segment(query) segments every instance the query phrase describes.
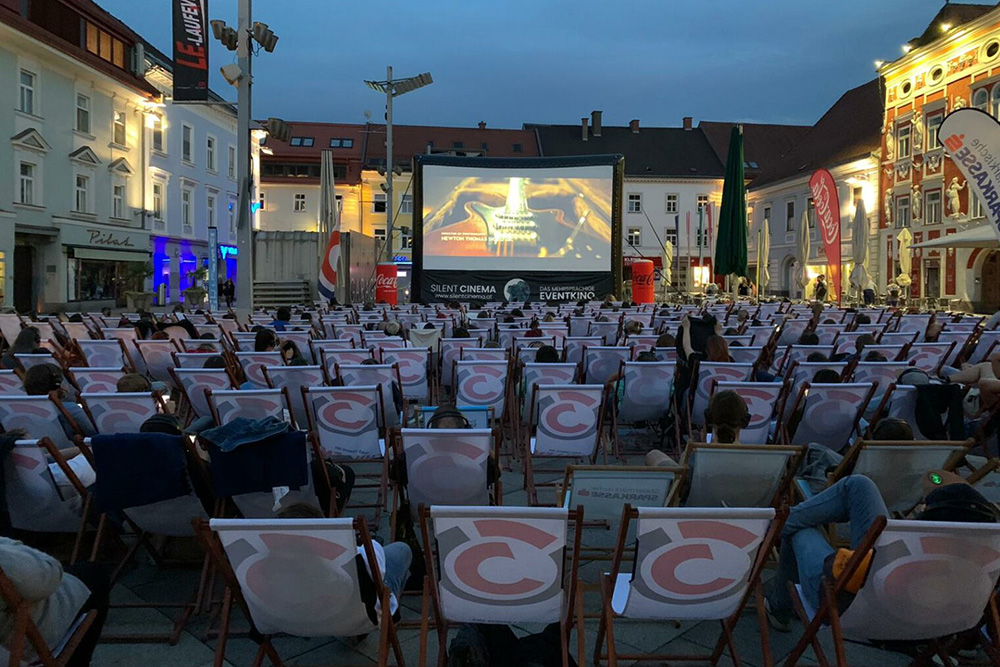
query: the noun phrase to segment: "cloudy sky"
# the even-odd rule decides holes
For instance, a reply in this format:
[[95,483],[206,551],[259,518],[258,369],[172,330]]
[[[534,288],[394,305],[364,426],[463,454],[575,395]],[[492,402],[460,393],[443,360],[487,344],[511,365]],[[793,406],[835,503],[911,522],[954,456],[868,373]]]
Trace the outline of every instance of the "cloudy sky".
[[[846,90],[874,77],[874,59],[895,60],[904,41],[920,34],[942,5],[942,0],[419,0],[344,1],[340,0],[255,0],[254,19],[267,23],[280,39],[275,52],[255,59],[255,117],[277,116],[287,120],[363,122],[365,109],[381,119],[384,100],[364,86],[361,80],[384,78],[386,64],[392,64],[397,77],[431,71],[435,84],[396,100],[393,119],[400,124],[474,125],[482,120],[495,127],[519,127],[523,122],[576,123],[593,109],[603,109],[606,125],[622,125],[637,117],[645,125],[679,125],[683,115],[700,120],[812,123]],[[169,56],[172,0],[96,0]],[[212,88],[232,100],[236,92],[218,75],[218,67],[234,60],[234,55],[213,41],[211,53]],[[237,0],[209,0],[211,18],[236,23]]]

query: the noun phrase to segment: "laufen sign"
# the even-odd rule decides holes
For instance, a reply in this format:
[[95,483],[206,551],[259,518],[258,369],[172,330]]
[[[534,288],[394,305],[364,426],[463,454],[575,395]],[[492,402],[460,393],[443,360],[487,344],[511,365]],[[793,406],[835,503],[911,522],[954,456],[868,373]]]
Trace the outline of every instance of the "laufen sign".
[[943,121],[939,130],[939,139],[954,162],[965,177],[971,194],[975,194],[982,203],[991,227],[1000,240],[1000,126],[994,118],[979,109],[966,108],[951,113]]
[[815,172],[810,179],[809,183],[815,207],[818,227],[822,235],[826,253],[829,275],[834,299],[839,302],[841,298],[841,230],[840,209],[836,185],[832,176],[826,169],[820,169]]

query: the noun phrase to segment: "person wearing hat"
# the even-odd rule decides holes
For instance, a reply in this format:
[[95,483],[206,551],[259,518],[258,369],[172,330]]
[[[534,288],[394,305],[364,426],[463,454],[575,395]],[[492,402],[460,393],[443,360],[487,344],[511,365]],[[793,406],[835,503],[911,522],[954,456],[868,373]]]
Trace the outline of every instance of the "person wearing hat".
[[[869,477],[850,474],[822,492],[793,507],[782,529],[778,570],[765,601],[765,609],[769,624],[781,633],[791,630],[792,605],[788,582],[799,583],[807,605],[814,609],[819,609],[824,579],[831,581],[841,574],[876,518],[882,516],[889,518],[890,514],[876,485]],[[913,511],[913,518],[926,521],[993,523],[998,521],[997,511],[990,502],[958,475],[944,470],[932,470],[925,474],[923,480],[924,499]],[[863,583],[871,563],[872,553],[867,554],[844,590],[844,598],[838,597],[838,606],[843,613]],[[823,527],[836,523],[848,523],[850,527],[850,549],[835,549],[827,540]]]

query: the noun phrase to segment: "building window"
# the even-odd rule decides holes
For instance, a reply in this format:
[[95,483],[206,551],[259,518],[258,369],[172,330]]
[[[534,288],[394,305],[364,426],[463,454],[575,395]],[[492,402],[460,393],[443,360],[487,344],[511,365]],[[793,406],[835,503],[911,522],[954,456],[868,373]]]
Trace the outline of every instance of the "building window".
[[786,232],[790,232],[795,231],[795,201],[786,201]]
[[152,151],[164,154],[165,150],[163,120],[161,116],[157,115],[153,115],[152,118],[151,136],[152,142]]
[[972,99],[972,107],[984,111],[988,111],[989,101],[989,95],[985,87],[977,89],[973,94]]
[[678,245],[678,231],[676,227],[667,227],[664,231],[664,241],[665,243],[669,242],[674,246],[676,255],[676,249]]
[[331,148],[352,148],[354,143],[354,138],[331,138],[329,144]]
[[192,190],[184,188],[181,193],[182,201],[181,218],[183,233],[188,234],[193,233],[192,194]]
[[372,210],[373,213],[386,213],[386,194],[382,193],[376,193],[373,195]]
[[807,222],[809,230],[816,230],[817,214],[814,199],[811,197],[807,199]]
[[944,116],[944,112],[940,112],[927,116],[926,121],[926,145],[928,150],[932,150],[940,147],[939,135],[939,129],[943,121]]
[[125,186],[122,184],[117,184],[113,186],[112,199],[112,217],[119,219],[123,219],[125,217],[124,213],[125,195]]
[[747,207],[747,214],[746,221],[748,229],[752,228],[754,216],[754,211],[752,207]]
[[290,140],[290,145],[297,147],[312,147],[314,144],[314,137],[292,137]]
[[772,214],[772,207],[769,205],[765,205],[763,209],[763,219],[770,222]]
[[163,207],[164,199],[163,184],[159,182],[154,181],[152,185],[152,214],[154,219],[161,222],[164,218],[164,214]]
[[182,125],[182,160],[191,163],[192,161],[193,128],[187,125]]
[[994,85],[992,89],[991,100],[991,114],[996,118],[1000,118],[1000,86]]
[[911,223],[910,216],[910,197],[907,195],[903,195],[896,198],[896,228],[910,227]]
[[412,195],[407,194],[402,197],[400,205],[400,214],[403,215],[404,214],[409,215],[413,213],[413,199]]
[[909,122],[897,126],[897,139],[896,143],[897,147],[897,154],[899,159],[909,158],[911,151],[910,140],[911,130],[911,126]]
[[35,184],[36,166],[30,163],[20,162],[19,189],[19,203],[27,205],[35,205],[36,201],[35,192]]
[[293,208],[294,212],[306,212],[306,195],[302,193],[298,193],[294,195],[294,204]]
[[481,145],[481,149],[484,151],[488,151],[489,147],[487,142],[482,142]]
[[630,213],[642,213],[642,193],[629,193],[627,197],[627,211]]
[[629,227],[627,230],[626,241],[629,246],[641,246],[641,228],[635,227]]
[[969,196],[970,198],[970,219],[976,219],[984,217],[984,211],[982,201],[974,193],[970,192]]
[[125,44],[105,31],[100,29],[94,24],[86,23],[86,40],[85,47],[87,51],[120,68],[125,69]]
[[212,195],[207,195],[206,199],[207,219],[207,223],[208,227],[216,227],[216,197]]
[[214,173],[216,170],[216,141],[214,137],[208,136],[206,139],[206,169]]
[[373,229],[373,234],[374,238],[377,242],[384,243],[386,239],[386,229],[383,227]]
[[513,143],[512,146],[512,152],[517,153],[522,153],[523,149],[522,144],[518,143]]
[[76,130],[83,133],[89,134],[91,130],[90,115],[90,98],[79,93],[76,97]]
[[78,173],[75,177],[75,188],[74,211],[80,213],[89,213],[89,197],[90,177]]
[[935,190],[929,190],[924,193],[924,201],[925,225],[938,224],[942,222],[942,193],[940,189]]
[[27,70],[22,69],[20,72],[20,97],[19,110],[24,113],[34,115],[35,113],[35,101],[37,76],[33,73]]
[[264,211],[262,210],[266,210],[265,199],[265,195],[263,191],[262,190],[259,194],[259,210]]
[[120,146],[126,146],[127,138],[126,116],[124,111],[116,110],[113,113],[113,131],[112,142]]
[[679,194],[665,194],[665,213],[670,214],[677,214],[679,210]]
[[859,201],[863,199],[863,190],[861,186],[857,186],[852,188],[852,196],[851,201],[854,206],[857,207]]
[[235,236],[237,229],[237,219],[236,215],[237,211],[237,202],[234,200],[230,200],[228,206],[228,218],[230,234],[231,236]]
[[228,177],[231,179],[235,179],[236,175],[236,150],[234,146],[228,146]]

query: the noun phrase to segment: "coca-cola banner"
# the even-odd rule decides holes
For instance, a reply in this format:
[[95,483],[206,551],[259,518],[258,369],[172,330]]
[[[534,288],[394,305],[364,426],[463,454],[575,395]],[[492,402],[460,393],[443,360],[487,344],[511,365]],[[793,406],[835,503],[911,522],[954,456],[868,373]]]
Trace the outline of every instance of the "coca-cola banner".
[[815,208],[818,228],[823,239],[828,266],[827,271],[831,284],[833,298],[839,302],[841,298],[841,222],[839,201],[835,182],[830,172],[825,169],[820,169],[813,174],[809,182]]
[[577,272],[567,273],[545,272],[481,272],[435,271],[424,270],[420,285],[420,300],[425,303],[454,301],[487,302],[558,301],[562,302],[601,299],[611,294],[613,281],[610,272]]
[[397,285],[398,267],[393,263],[379,263],[376,269],[376,288],[375,293],[376,301],[383,302],[396,306],[398,301],[398,292]]
[[939,128],[939,138],[945,149],[966,179],[970,196],[975,195],[981,203],[990,226],[1000,239],[1000,124],[986,112],[971,108],[964,108],[948,114]]
[[208,0],[173,0],[173,100],[178,101],[208,101],[208,54],[207,31],[208,26],[207,11]]

